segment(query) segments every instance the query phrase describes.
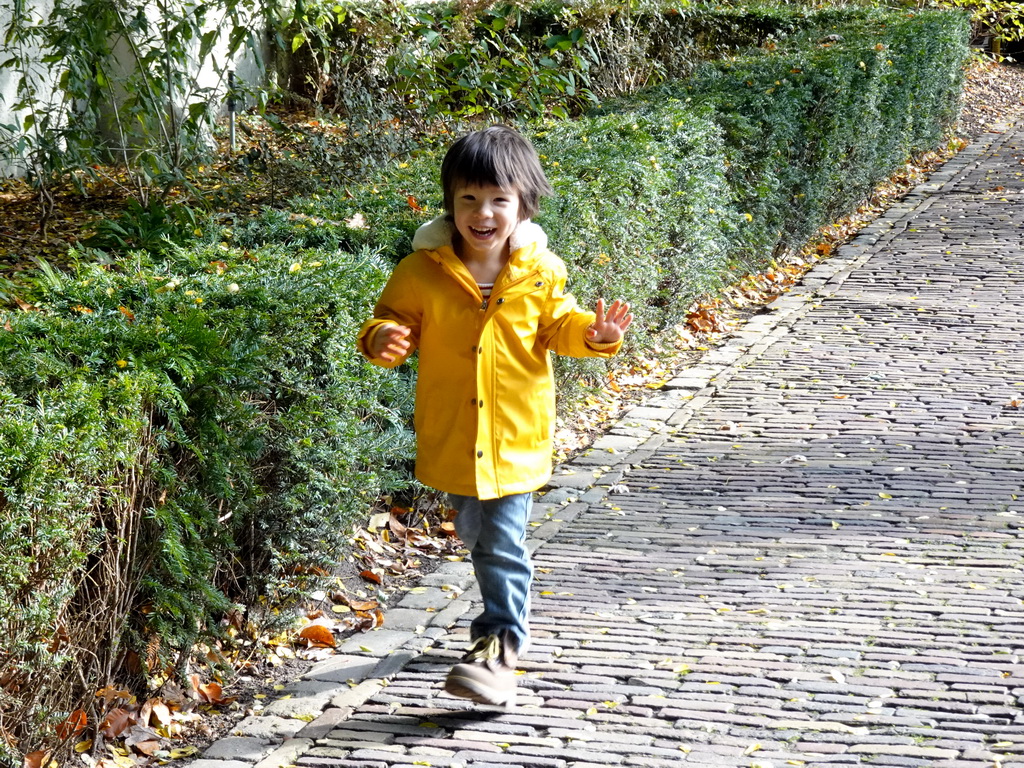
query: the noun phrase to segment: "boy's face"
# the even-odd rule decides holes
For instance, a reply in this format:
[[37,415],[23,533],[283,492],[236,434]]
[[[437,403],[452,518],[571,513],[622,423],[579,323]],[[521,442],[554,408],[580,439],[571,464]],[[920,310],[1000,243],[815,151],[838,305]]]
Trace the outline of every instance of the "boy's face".
[[472,185],[460,184],[455,187],[453,197],[453,215],[455,226],[461,238],[461,256],[465,259],[482,260],[507,255],[507,241],[519,223],[519,196],[517,192],[492,185]]

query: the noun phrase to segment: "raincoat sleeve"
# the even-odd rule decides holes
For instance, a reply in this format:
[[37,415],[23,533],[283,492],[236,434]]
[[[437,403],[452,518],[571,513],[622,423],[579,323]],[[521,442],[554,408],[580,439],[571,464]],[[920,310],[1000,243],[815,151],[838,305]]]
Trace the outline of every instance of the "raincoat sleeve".
[[[399,366],[411,356],[418,346],[420,335],[423,306],[420,298],[423,294],[416,286],[416,281],[411,258],[408,257],[399,262],[375,306],[373,317],[364,323],[357,337],[357,348],[370,362],[381,367],[392,368]],[[410,347],[408,353],[392,361],[372,358],[369,351],[373,340],[382,327],[389,324],[403,325],[411,329],[409,337]]]
[[539,324],[539,335],[544,346],[560,355],[576,357],[592,357],[609,358],[617,354],[622,345],[622,341],[607,343],[591,343],[586,336],[586,330],[596,321],[596,315],[592,312],[581,309],[572,295],[565,292],[566,270],[561,260],[557,258],[553,270],[549,297]]

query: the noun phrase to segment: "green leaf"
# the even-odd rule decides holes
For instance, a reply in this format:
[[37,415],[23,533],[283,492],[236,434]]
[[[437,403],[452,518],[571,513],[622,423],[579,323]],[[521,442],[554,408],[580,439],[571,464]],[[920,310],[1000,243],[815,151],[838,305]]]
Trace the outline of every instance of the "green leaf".
[[204,34],[201,39],[200,49],[198,57],[200,61],[204,61],[212,50],[214,45],[216,42],[219,35],[219,29],[213,29]]

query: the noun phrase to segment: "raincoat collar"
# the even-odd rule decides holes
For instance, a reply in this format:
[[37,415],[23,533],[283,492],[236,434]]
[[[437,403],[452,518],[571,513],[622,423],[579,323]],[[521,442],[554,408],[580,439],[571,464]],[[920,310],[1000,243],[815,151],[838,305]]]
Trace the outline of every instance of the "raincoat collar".
[[[419,227],[413,238],[413,249],[437,251],[445,247],[451,248],[455,229],[454,223],[450,220],[446,214],[438,217]],[[535,246],[533,252],[540,252],[547,248],[547,236],[541,227],[530,220],[521,221],[510,238],[510,251],[513,255],[529,246]]]

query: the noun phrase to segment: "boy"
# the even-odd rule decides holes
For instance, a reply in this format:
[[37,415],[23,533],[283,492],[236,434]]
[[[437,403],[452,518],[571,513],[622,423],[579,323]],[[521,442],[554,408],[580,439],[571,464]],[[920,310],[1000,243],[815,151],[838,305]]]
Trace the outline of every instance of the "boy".
[[449,673],[445,687],[450,694],[482,703],[511,706],[515,698],[515,665],[528,640],[528,609],[532,570],[525,539],[533,492],[550,478],[556,395],[549,350],[563,355],[609,357],[615,354],[632,319],[628,305],[616,300],[608,309],[599,298],[596,313],[584,312],[564,290],[567,272],[562,261],[548,250],[546,234],[529,219],[538,212],[540,196],[552,193],[533,147],[513,129],[495,126],[463,136],[447,151],[441,170],[446,214],[420,227],[413,240],[414,253],[400,261],[358,339],[360,351],[373,363],[387,367],[399,366],[416,348],[420,352],[415,415],[417,442],[416,476],[425,484],[447,492],[456,512],[455,529],[471,553],[485,609],[471,624],[472,648]]

